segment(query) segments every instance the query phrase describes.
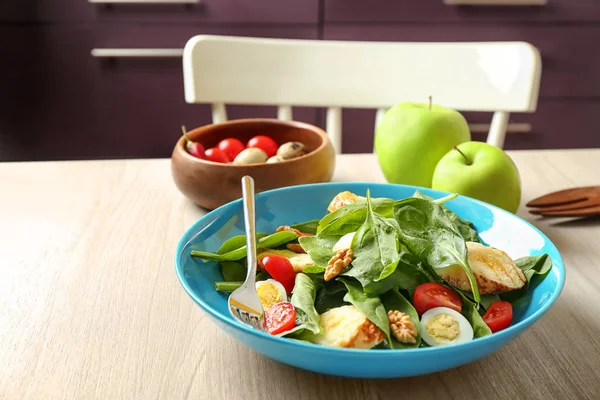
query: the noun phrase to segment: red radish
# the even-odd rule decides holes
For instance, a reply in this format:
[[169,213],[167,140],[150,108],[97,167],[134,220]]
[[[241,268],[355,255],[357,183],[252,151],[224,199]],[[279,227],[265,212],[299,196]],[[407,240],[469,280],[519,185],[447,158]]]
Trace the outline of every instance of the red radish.
[[228,157],[227,156],[223,151],[218,148],[210,148],[205,151],[205,155],[206,159],[207,159],[214,162],[223,163],[228,163],[229,161]]
[[181,126],[183,134],[186,139],[186,150],[192,155],[196,157],[201,159],[205,159],[205,150],[203,146],[199,143],[193,141],[188,137],[187,132],[185,126]]
[[262,150],[266,153],[268,157],[274,156],[277,152],[279,146],[273,139],[267,136],[260,135],[252,138],[248,141],[247,146],[249,148],[258,148]]
[[227,138],[220,141],[217,146],[227,156],[228,160],[233,161],[240,152],[246,148],[243,143],[239,140],[234,138]]

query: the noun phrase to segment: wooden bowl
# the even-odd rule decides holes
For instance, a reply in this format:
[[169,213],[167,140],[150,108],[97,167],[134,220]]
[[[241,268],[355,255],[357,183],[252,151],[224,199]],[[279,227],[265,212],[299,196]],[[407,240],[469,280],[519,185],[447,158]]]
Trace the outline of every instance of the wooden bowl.
[[207,149],[216,146],[220,140],[230,137],[236,138],[245,143],[255,135],[268,135],[280,145],[290,141],[300,141],[306,146],[308,153],[297,158],[280,162],[244,165],[223,164],[199,159],[189,154],[185,148],[185,137],[181,137],[174,147],[171,160],[172,175],[177,188],[188,198],[199,206],[211,210],[241,197],[241,178],[246,175],[252,176],[255,182],[255,193],[272,189],[303,184],[327,182],[331,179],[335,165],[335,155],[333,147],[325,131],[315,126],[301,122],[259,118],[235,120],[203,126],[187,132],[190,139],[200,143]]

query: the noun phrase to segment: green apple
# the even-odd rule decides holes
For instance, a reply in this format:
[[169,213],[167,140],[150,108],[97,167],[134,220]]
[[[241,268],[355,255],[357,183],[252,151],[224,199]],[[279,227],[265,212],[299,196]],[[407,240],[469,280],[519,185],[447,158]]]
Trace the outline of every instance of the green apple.
[[459,145],[454,149],[450,151],[438,162],[433,175],[432,188],[444,191],[453,192],[470,197],[495,205],[515,214],[518,209],[521,199],[521,185],[519,171],[512,159],[501,149],[495,146],[482,142],[471,141]]
[[426,187],[431,187],[433,172],[439,160],[456,145],[471,140],[470,130],[464,117],[457,111],[438,105],[404,102],[394,106],[385,113],[375,133],[374,146],[378,161],[384,176],[388,182]]

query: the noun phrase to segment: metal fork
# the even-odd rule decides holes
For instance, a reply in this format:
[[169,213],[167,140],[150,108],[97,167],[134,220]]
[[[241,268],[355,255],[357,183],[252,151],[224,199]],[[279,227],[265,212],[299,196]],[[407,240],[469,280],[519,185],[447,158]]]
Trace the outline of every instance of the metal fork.
[[531,208],[530,213],[544,216],[557,216],[582,217],[596,215],[600,215],[600,186],[587,186],[568,189],[555,192],[539,197],[527,203],[526,206]]
[[257,293],[256,288],[257,255],[255,221],[255,208],[254,181],[252,177],[248,176],[243,176],[242,181],[243,204],[245,223],[247,255],[247,274],[245,282],[229,296],[228,303],[229,309],[232,316],[239,321],[260,330],[264,330],[262,324],[263,308]]

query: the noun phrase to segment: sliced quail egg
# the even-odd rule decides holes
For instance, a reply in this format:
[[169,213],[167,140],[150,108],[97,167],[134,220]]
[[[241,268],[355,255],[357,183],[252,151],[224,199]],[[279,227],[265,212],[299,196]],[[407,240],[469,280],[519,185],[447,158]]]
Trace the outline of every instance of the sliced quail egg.
[[283,144],[279,147],[277,151],[277,155],[286,160],[295,158],[306,154],[306,150],[304,144],[300,142],[292,141],[294,142],[287,142]]
[[281,157],[282,156],[276,155],[269,158],[268,157],[267,163],[275,163],[280,162],[285,160]]
[[356,233],[357,232],[351,232],[341,237],[336,243],[333,247],[332,250],[334,253],[341,250],[350,249],[351,247],[352,241]]
[[420,322],[422,339],[430,346],[443,346],[465,342],[469,341],[473,339],[473,328],[464,316],[456,311],[446,307],[437,307],[429,310],[423,314]]
[[257,148],[246,148],[237,155],[233,161],[233,164],[238,165],[263,163],[267,161],[268,157],[266,153],[262,150]]
[[279,282],[273,279],[266,279],[268,280],[260,281],[256,282],[256,287],[259,299],[265,311],[272,307],[276,303],[287,301],[287,296],[286,291],[283,285]]

